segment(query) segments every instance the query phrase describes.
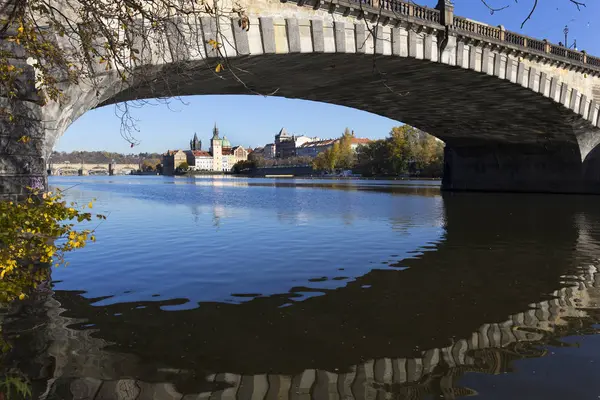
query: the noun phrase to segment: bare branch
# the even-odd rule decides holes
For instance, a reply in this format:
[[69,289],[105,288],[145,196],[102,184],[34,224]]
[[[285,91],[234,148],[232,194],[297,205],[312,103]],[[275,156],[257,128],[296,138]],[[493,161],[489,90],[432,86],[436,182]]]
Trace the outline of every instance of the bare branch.
[[494,14],[496,12],[501,11],[508,8],[509,6],[510,5],[506,5],[499,8],[495,8],[489,5],[486,0],[481,0],[482,3],[489,9],[490,13],[490,14]]
[[534,0],[534,3],[528,15],[525,19],[521,24],[521,28],[523,28],[525,24],[531,17],[535,11],[537,7],[538,3],[538,0]]

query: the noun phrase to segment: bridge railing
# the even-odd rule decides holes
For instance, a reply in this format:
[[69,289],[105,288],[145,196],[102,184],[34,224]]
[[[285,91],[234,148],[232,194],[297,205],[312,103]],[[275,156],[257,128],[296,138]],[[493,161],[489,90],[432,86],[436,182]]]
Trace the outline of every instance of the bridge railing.
[[583,51],[572,50],[562,46],[552,44],[545,40],[540,40],[506,30],[501,27],[494,27],[454,15],[452,27],[456,32],[465,34],[467,36],[474,34],[479,37],[491,39],[509,44],[523,49],[528,52],[546,54],[580,64],[585,64],[593,69],[600,69],[600,59],[595,57],[590,57]]
[[357,3],[360,7],[375,9],[378,11],[386,11],[391,12],[398,16],[410,17],[440,24],[441,20],[441,14],[439,10],[425,7],[399,0],[351,0],[352,3]]
[[584,51],[571,50],[563,46],[550,43],[546,40],[540,40],[506,30],[502,27],[495,27],[452,14],[451,18],[445,17],[446,21],[442,21],[442,12],[437,9],[419,6],[405,0],[345,0],[350,4],[358,5],[360,9],[374,14],[401,19],[406,17],[440,25],[444,22],[454,31],[465,36],[474,36],[478,39],[486,39],[523,49],[526,52],[540,54],[550,58],[562,60],[596,70],[600,70],[600,58],[590,56]]
[[455,16],[453,21],[455,30],[465,32],[474,33],[481,36],[493,38],[497,40],[501,40],[502,35],[502,31],[498,28],[483,24],[480,24],[474,21],[469,20],[465,18]]

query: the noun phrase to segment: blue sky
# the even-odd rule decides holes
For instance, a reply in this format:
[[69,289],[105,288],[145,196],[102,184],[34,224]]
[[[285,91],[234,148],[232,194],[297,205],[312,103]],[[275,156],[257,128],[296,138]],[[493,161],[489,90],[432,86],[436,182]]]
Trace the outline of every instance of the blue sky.
[[[186,104],[175,101],[168,107],[164,105],[148,106],[133,111],[141,131],[134,136],[142,142],[132,150],[119,133],[120,120],[115,116],[113,105],[88,112],[72,124],[56,146],[58,151],[89,150],[102,150],[126,153],[136,152],[163,152],[167,149],[187,148],[190,137],[197,132],[200,139],[206,143],[210,136],[213,124],[217,123],[222,134],[226,134],[232,143],[255,147],[272,141],[275,134],[284,126],[291,133],[325,137],[335,137],[342,133],[345,127],[353,128],[360,137],[378,138],[383,137],[399,122],[361,111],[322,103],[273,97],[266,98],[258,96],[191,96],[183,98]],[[534,0],[486,0],[493,7],[510,6],[506,9],[492,14],[479,0],[454,0],[456,14],[493,25],[504,25],[506,29],[538,38],[545,38],[554,43],[564,40],[563,27],[569,25],[569,45],[576,38],[578,50],[586,50],[589,54],[600,55],[600,0],[582,0],[587,6],[580,11],[568,0],[540,0],[537,11],[521,30],[520,24],[529,13]],[[438,0],[423,0],[416,3],[434,7]],[[229,112],[236,109],[235,117]]]

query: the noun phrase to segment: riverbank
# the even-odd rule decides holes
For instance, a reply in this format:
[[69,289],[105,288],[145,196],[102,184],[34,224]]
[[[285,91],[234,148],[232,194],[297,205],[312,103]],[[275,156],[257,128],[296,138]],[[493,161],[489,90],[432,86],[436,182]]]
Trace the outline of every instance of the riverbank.
[[347,176],[349,177],[341,176],[315,175],[310,175],[300,176],[283,174],[279,175],[266,175],[262,176],[256,175],[236,174],[232,174],[232,176],[243,178],[281,179],[286,178],[314,180],[367,180],[390,181],[441,181],[442,177],[437,178],[423,177],[401,177],[379,176],[368,177],[356,176]]

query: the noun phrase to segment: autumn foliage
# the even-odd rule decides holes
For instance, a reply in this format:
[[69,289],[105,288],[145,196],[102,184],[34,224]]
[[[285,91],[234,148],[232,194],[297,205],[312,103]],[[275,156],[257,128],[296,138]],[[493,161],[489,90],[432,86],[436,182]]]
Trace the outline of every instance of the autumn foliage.
[[74,203],[67,204],[61,192],[46,192],[32,191],[25,201],[20,202],[0,201],[0,302],[7,302],[17,298],[23,299],[29,291],[47,278],[49,265],[59,266],[67,264],[64,257],[65,253],[84,247],[88,241],[96,241],[93,230],[77,230],[76,225],[80,223],[106,219],[104,215],[92,214],[93,201],[81,207]]

